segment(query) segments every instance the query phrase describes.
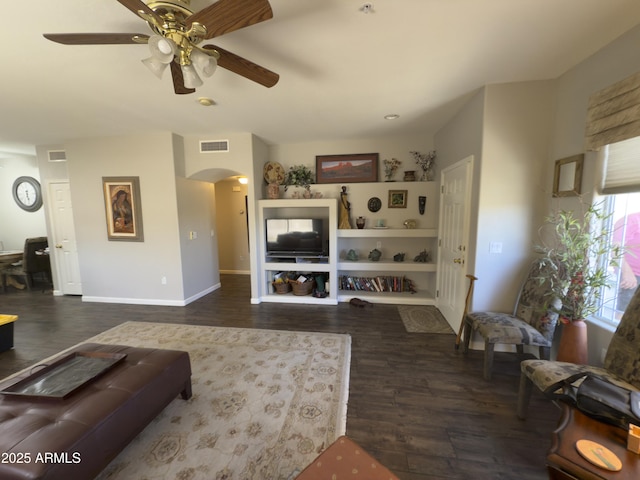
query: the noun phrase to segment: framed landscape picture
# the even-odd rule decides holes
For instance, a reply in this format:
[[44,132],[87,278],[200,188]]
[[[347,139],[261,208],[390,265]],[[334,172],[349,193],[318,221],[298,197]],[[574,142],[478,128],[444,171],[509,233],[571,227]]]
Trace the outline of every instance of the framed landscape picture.
[[142,216],[140,194],[139,177],[102,177],[105,206],[105,211],[107,227],[107,236],[109,241],[143,241]]
[[316,156],[316,183],[320,184],[335,183],[345,183],[378,182],[378,167],[379,153],[370,153],[368,154],[330,155]]

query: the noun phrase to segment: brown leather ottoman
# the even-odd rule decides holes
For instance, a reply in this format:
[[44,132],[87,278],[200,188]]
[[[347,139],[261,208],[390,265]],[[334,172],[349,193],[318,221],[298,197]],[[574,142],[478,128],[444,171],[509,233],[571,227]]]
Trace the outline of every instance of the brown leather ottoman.
[[[154,418],[179,394],[186,400],[191,396],[191,370],[188,352],[141,348],[115,345],[83,344],[71,351],[127,354],[125,358],[103,374],[62,399],[10,395],[0,394],[0,480],[44,479],[49,480],[92,479]],[[30,375],[28,371],[19,376],[0,382],[1,391]]]
[[400,479],[378,462],[353,441],[345,436],[341,436],[311,463],[301,474],[297,476],[295,480],[333,480],[337,479],[368,480],[398,480]]

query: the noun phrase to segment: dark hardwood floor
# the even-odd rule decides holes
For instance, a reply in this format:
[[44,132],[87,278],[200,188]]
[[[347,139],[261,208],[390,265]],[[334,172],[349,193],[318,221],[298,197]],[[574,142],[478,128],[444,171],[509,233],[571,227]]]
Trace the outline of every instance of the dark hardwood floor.
[[0,313],[20,315],[15,327],[15,348],[0,354],[0,379],[124,321],[162,322],[271,329],[346,333],[352,336],[352,352],[347,434],[403,480],[448,479],[546,479],[545,456],[551,444],[551,434],[560,415],[560,411],[537,392],[532,399],[528,421],[519,421],[515,414],[519,376],[519,360],[515,354],[497,353],[493,380],[488,382],[482,379],[482,352],[472,351],[466,356],[454,349],[455,335],[406,333],[395,306],[378,304],[368,308],[357,308],[345,303],[335,306],[272,304],[250,305],[249,276],[222,275],[222,288],[185,307],[171,307],[86,303],[74,296],[56,297],[41,289],[18,291],[11,288],[0,294]]

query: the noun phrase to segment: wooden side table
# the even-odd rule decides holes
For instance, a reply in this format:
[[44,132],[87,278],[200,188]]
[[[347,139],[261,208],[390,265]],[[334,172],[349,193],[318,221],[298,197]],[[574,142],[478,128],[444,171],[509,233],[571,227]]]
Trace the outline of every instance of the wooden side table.
[[[623,480],[640,479],[640,456],[626,449],[627,432],[622,429],[604,423],[591,418],[583,414],[578,410],[563,403],[562,414],[558,427],[553,434],[553,442],[547,457],[547,467],[550,480],[568,480],[572,479],[589,480],[599,480],[608,479]],[[576,442],[582,439],[591,440],[604,446],[616,455],[622,461],[622,469],[617,472],[608,471],[589,462],[580,455],[576,448]]]

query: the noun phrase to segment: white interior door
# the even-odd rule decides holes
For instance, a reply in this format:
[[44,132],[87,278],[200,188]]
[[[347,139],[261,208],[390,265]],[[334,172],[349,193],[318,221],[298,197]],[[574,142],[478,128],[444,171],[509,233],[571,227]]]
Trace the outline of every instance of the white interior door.
[[82,290],[78,256],[72,210],[69,182],[52,182],[49,186],[49,196],[53,238],[49,245],[52,257],[54,261],[59,292],[66,295],[82,295]]
[[473,170],[473,156],[470,156],[443,170],[441,174],[441,196],[440,201],[439,224],[437,295],[437,306],[452,327],[457,332],[461,323],[467,288],[466,272],[467,252],[469,240],[469,225],[471,190]]

